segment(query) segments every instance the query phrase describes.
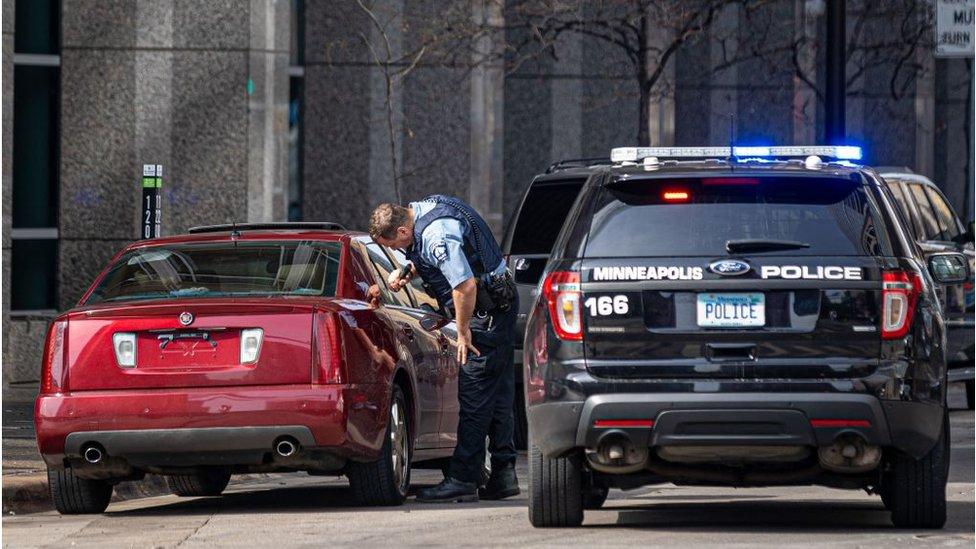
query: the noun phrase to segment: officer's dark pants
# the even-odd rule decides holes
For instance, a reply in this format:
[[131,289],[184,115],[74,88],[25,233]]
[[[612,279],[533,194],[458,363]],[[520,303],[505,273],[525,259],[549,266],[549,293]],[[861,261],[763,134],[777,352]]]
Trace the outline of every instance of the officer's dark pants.
[[515,463],[517,455],[513,442],[514,422],[513,410],[514,390],[514,378],[513,357],[515,330],[515,320],[519,305],[516,301],[506,314],[496,316],[490,330],[477,329],[477,319],[472,319],[472,337],[474,346],[480,351],[480,357],[469,351],[467,364],[460,366],[458,396],[460,408],[458,427],[458,441],[450,466],[450,477],[469,482],[477,482],[484,463],[485,439],[488,435],[492,469],[496,469]]

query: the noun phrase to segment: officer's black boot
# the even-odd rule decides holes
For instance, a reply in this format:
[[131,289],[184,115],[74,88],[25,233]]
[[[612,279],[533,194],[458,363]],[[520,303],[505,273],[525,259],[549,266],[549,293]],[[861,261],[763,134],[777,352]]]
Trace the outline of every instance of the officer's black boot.
[[420,490],[417,495],[417,501],[433,503],[442,502],[477,502],[479,498],[477,483],[460,481],[451,477],[445,477],[444,481],[436,486]]
[[491,475],[484,488],[479,490],[479,495],[481,499],[490,500],[498,500],[517,495],[520,493],[519,487],[514,464],[503,467],[493,467]]

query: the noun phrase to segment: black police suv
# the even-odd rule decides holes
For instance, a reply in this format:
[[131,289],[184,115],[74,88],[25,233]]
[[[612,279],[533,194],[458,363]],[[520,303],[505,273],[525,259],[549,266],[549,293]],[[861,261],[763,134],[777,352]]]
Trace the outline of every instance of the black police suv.
[[[923,257],[889,191],[873,170],[811,156],[797,160],[734,158],[728,149],[615,149],[613,165],[592,167],[554,245],[525,326],[524,383],[530,442],[530,520],[534,526],[573,526],[582,523],[584,509],[602,506],[609,488],[631,488],[654,483],[742,486],[817,484],[879,493],[897,526],[941,527],[945,520],[949,442],[946,403],[946,325],[935,286],[967,279],[970,270],[964,255],[950,252]],[[794,147],[766,154],[829,153],[832,149]]]

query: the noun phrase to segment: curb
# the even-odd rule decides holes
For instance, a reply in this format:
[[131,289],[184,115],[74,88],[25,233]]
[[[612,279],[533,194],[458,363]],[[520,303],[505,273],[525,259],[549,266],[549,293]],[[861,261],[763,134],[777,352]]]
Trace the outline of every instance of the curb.
[[[2,515],[6,516],[41,512],[54,510],[48,489],[47,475],[3,476],[3,492]],[[142,481],[125,481],[115,485],[111,502],[118,502],[172,494],[163,475],[147,474]],[[271,478],[269,474],[245,474],[232,476],[232,482],[237,481]]]

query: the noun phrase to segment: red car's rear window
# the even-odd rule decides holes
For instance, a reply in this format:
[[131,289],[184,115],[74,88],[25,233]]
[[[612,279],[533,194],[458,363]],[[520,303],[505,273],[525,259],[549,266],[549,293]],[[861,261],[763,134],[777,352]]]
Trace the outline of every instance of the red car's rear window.
[[339,272],[339,262],[342,244],[338,242],[294,241],[241,241],[190,243],[157,246],[130,251],[118,258],[84,304],[146,299],[175,299],[193,297],[251,296],[272,295],[335,296]]

